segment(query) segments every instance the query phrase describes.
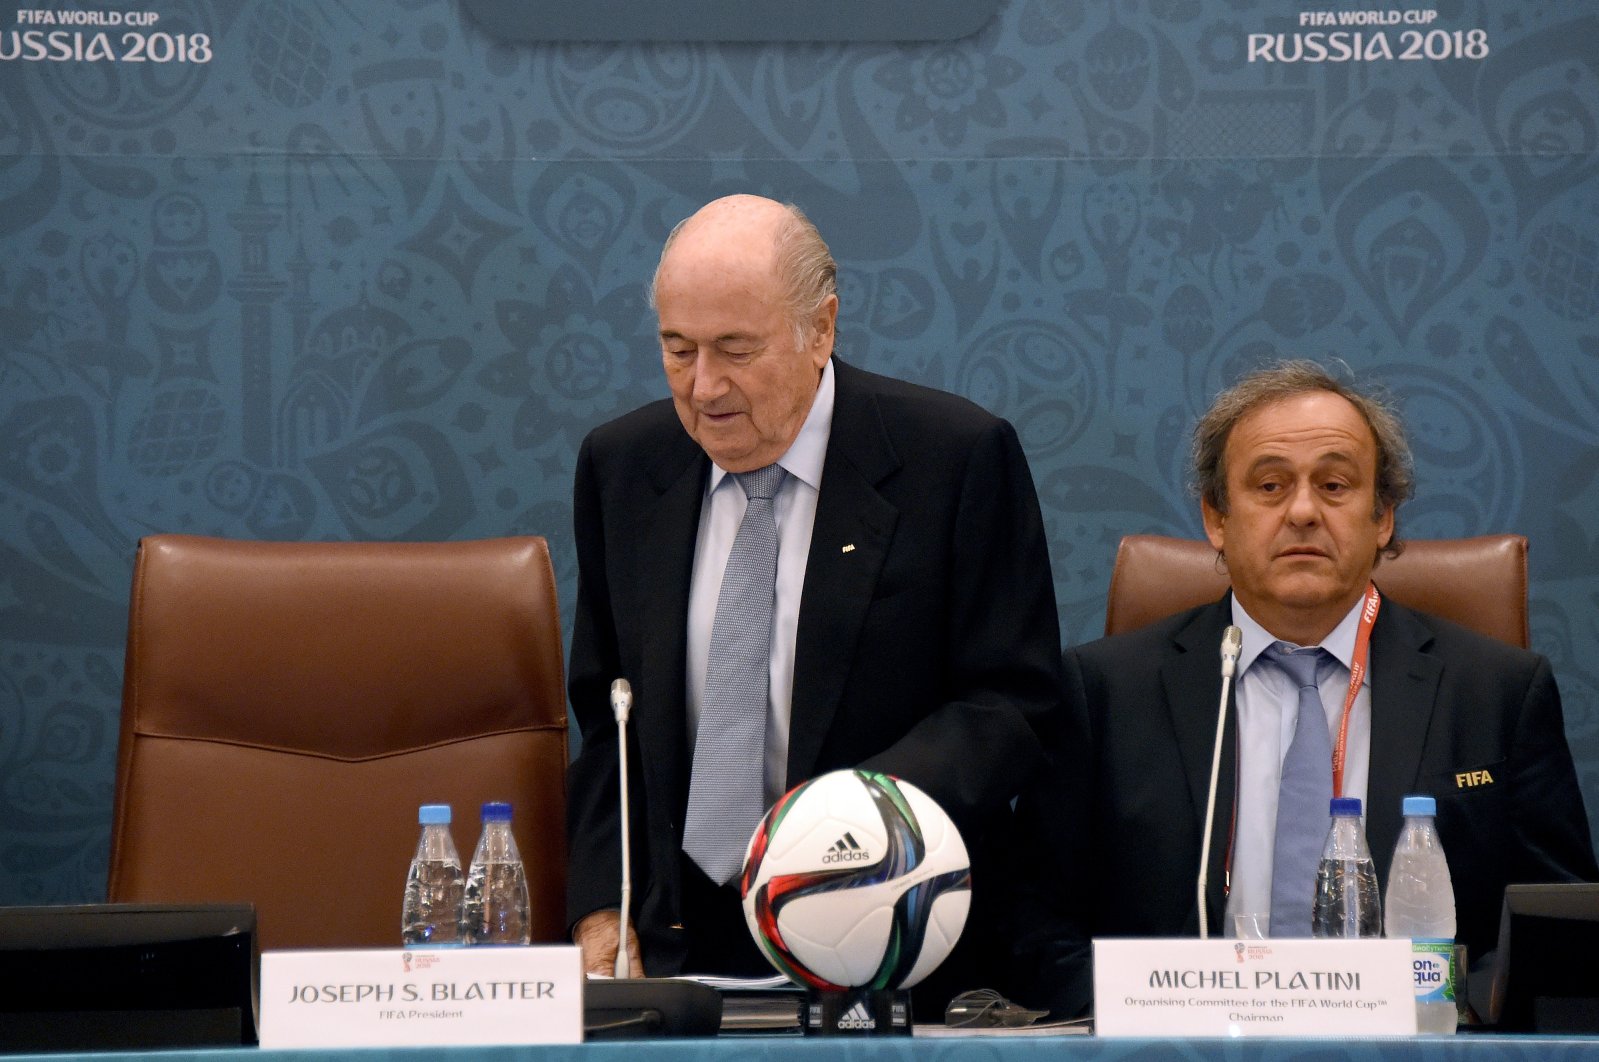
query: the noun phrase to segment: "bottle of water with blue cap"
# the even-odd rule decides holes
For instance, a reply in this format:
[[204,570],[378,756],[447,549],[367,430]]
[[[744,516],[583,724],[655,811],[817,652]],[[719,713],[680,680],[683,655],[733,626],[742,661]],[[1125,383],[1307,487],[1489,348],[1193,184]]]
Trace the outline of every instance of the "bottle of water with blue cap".
[[1364,833],[1361,801],[1357,798],[1333,798],[1330,803],[1331,825],[1319,866],[1312,915],[1312,936],[1319,938],[1380,938],[1382,931],[1381,897],[1374,865]]
[[1404,819],[1390,869],[1385,900],[1387,937],[1411,939],[1418,1032],[1450,1035],[1456,1031],[1458,1018],[1454,979],[1453,948],[1456,929],[1456,909],[1450,873],[1435,825],[1436,803],[1432,796],[1405,796],[1402,807]]
[[511,827],[512,809],[509,803],[491,802],[482,806],[482,832],[468,872],[461,922],[463,943],[479,945],[500,945],[529,944],[531,939],[530,898],[526,874]]
[[459,942],[459,920],[464,891],[464,879],[458,854],[450,831],[451,809],[447,804],[422,805],[418,813],[421,835],[407,878],[402,909],[402,942],[406,947],[455,945]]

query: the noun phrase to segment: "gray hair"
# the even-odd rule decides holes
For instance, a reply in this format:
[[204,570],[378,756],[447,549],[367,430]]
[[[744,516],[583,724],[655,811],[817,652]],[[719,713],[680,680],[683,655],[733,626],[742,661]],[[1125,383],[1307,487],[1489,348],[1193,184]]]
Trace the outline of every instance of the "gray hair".
[[[814,224],[800,208],[792,203],[785,203],[788,220],[777,231],[774,242],[776,268],[782,285],[785,309],[793,330],[796,345],[803,346],[814,320],[828,298],[837,293],[837,267],[828,247]],[[692,215],[675,225],[665,242],[647,293],[649,307],[656,309],[656,295],[662,264],[685,225],[692,219]]]
[[1391,511],[1394,515],[1394,531],[1383,553],[1392,558],[1402,552],[1404,546],[1398,535],[1398,507],[1414,493],[1414,465],[1404,428],[1389,399],[1372,390],[1357,389],[1353,383],[1338,378],[1322,366],[1310,360],[1286,360],[1252,372],[1221,393],[1195,426],[1192,444],[1192,466],[1195,492],[1215,511],[1224,515],[1228,512],[1225,449],[1231,431],[1244,416],[1264,406],[1309,392],[1328,392],[1347,400],[1360,414],[1371,431],[1377,451],[1374,520]]

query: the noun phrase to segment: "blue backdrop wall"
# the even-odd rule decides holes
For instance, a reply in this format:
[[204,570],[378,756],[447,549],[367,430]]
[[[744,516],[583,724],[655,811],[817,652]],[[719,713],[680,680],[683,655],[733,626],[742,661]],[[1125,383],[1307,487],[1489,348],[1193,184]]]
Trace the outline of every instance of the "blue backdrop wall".
[[565,603],[575,598],[569,485],[578,441],[592,425],[665,392],[643,288],[668,226],[713,196],[749,190],[799,202],[817,221],[842,264],[841,355],[859,365],[962,392],[1016,422],[1032,462],[1049,531],[1065,638],[1096,635],[1116,540],[1126,532],[1200,533],[1183,473],[1185,433],[1210,396],[1242,370],[1283,353],[1340,359],[1396,394],[1415,434],[1421,489],[1403,522],[1412,537],[1520,531],[1532,537],[1533,641],[1553,659],[1589,805],[1599,810],[1599,17],[1565,0],[1447,0],[1399,8],[1318,0],[1006,0],[974,36],[931,43],[517,43],[498,40],[449,0],[162,0],[0,8],[0,903],[96,900],[103,896],[129,575],[137,537],[162,530],[274,539],[440,539],[532,532],[550,537]]

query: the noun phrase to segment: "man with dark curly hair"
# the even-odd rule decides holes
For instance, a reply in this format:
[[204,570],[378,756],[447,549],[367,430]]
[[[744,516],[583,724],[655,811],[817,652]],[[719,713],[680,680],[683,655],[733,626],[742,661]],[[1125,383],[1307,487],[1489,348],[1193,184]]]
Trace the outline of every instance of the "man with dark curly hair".
[[1064,1015],[1080,1012],[1092,998],[1088,941],[1095,937],[1191,935],[1199,930],[1196,884],[1221,685],[1218,650],[1225,630],[1235,625],[1243,635],[1225,731],[1207,884],[1206,920],[1218,935],[1306,936],[1331,796],[1360,797],[1379,879],[1385,883],[1406,793],[1431,794],[1453,879],[1459,939],[1476,958],[1494,947],[1504,886],[1510,882],[1592,880],[1598,875],[1557,691],[1548,660],[1382,598],[1371,578],[1382,556],[1398,553],[1397,511],[1413,490],[1410,453],[1399,420],[1382,401],[1307,361],[1258,370],[1219,397],[1194,431],[1194,475],[1206,533],[1232,583],[1223,599],[1065,654],[1065,710],[1045,742],[1050,761],[1019,807],[1020,830],[1037,834],[1018,906],[1018,995]]

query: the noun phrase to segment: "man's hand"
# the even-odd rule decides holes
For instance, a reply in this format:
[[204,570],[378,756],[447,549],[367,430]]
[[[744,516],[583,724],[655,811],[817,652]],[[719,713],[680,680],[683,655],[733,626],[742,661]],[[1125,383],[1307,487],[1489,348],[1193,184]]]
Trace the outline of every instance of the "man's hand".
[[[573,929],[573,940],[580,947],[585,974],[599,974],[610,976],[614,974],[619,939],[620,915],[616,909],[602,909],[591,913],[580,920]],[[646,977],[637,937],[630,925],[627,944],[631,977]]]

